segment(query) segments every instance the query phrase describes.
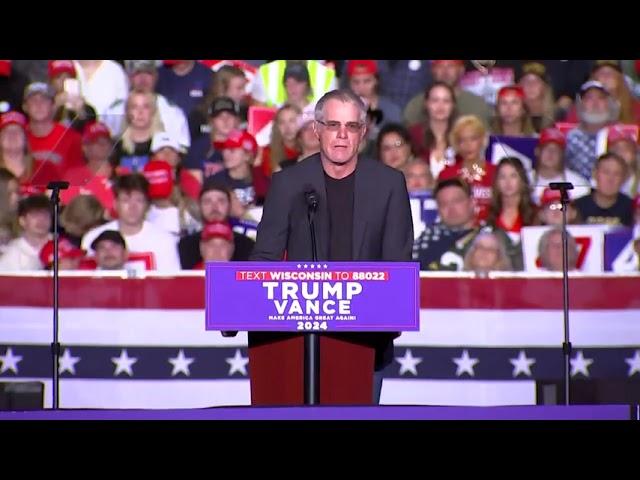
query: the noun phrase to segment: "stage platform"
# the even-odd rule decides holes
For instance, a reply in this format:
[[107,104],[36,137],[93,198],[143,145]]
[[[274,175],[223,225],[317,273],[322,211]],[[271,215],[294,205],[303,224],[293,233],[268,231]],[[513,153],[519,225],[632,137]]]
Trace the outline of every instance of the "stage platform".
[[62,409],[58,410],[0,411],[0,421],[13,420],[182,420],[190,421],[201,420],[384,420],[547,420],[638,420],[640,416],[640,407],[627,405],[585,405],[553,406],[460,407],[442,406],[358,406],[336,407],[332,406],[296,407],[219,407],[207,409],[137,410]]

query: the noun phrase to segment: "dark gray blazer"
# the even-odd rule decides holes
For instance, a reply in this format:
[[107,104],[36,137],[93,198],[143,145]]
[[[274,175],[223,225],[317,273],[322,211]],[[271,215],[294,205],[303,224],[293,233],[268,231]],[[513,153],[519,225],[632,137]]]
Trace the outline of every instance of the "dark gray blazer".
[[[257,239],[249,261],[282,261],[286,251],[288,261],[312,261],[312,246],[304,192],[306,185],[311,185],[317,194],[318,202],[315,224],[317,243],[318,261],[328,261],[329,224],[324,173],[319,154],[315,154],[293,166],[274,174],[264,207],[262,219],[258,227]],[[353,226],[353,261],[412,261],[413,227],[409,199],[405,180],[402,173],[376,161],[359,158],[355,174]],[[391,333],[341,334],[373,346],[376,350],[376,370],[382,369],[393,359],[393,340],[398,334]],[[292,335],[261,332],[249,332],[249,345],[255,345]]]
[[[318,255],[318,261],[328,261],[329,225],[324,174],[319,154],[314,154],[294,166],[274,174],[264,207],[262,219],[258,228],[256,244],[250,257],[254,261],[282,261],[285,250],[289,261],[312,261],[311,240],[304,193],[306,185],[312,185],[319,199],[315,223]],[[404,177],[401,172],[373,160],[359,159],[355,174],[353,242],[353,261],[412,261],[413,230],[410,205]]]

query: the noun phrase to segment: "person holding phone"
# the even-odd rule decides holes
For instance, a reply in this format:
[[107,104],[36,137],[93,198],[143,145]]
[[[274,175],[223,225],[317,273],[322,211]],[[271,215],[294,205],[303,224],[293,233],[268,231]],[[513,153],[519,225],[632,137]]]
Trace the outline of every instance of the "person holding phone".
[[93,107],[84,101],[80,91],[80,86],[74,65],[71,60],[53,60],[48,63],[49,82],[55,91],[55,108],[54,121],[58,122],[66,126],[69,126],[80,133],[84,131],[85,126],[89,123],[96,121],[96,113]]

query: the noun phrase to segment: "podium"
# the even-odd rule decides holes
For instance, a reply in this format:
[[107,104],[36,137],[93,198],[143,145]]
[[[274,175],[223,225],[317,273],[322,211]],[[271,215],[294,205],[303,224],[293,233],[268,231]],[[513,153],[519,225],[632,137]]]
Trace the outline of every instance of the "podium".
[[319,335],[319,399],[321,405],[365,405],[373,403],[373,377],[376,355],[381,356],[401,331],[419,331],[419,264],[411,262],[386,262],[374,263],[352,262],[212,262],[206,264],[206,330],[247,331],[249,344],[249,374],[251,385],[251,404],[258,406],[291,406],[304,404],[304,334],[315,333]]

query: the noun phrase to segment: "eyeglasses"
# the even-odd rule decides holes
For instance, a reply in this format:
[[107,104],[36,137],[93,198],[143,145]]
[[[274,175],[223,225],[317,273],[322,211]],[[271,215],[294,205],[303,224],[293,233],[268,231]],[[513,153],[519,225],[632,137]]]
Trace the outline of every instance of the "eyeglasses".
[[[337,121],[325,121],[317,120],[318,123],[323,125],[328,131],[334,132],[338,132],[343,124]],[[362,130],[363,124],[359,122],[348,122],[344,124],[349,133],[357,134]]]
[[398,140],[389,144],[382,144],[381,146],[381,150],[384,151],[388,151],[399,148],[406,144],[407,143],[403,140]]

